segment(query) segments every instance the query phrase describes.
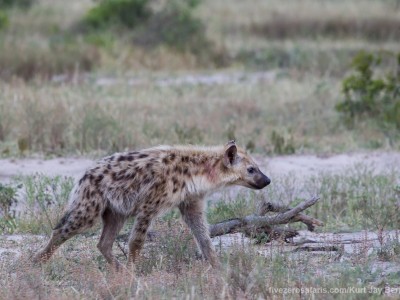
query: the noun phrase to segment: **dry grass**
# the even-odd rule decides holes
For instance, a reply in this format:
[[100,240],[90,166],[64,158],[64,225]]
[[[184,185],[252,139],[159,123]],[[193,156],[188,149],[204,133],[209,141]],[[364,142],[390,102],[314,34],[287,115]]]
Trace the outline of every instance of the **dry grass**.
[[[317,289],[343,288],[350,287],[363,289],[382,288],[379,284],[383,282],[392,287],[397,287],[395,271],[384,273],[375,252],[370,253],[363,250],[371,247],[365,239],[356,252],[342,261],[337,260],[337,254],[327,253],[313,253],[301,252],[297,254],[283,253],[284,246],[257,246],[249,244],[243,245],[239,242],[229,249],[224,249],[220,255],[223,264],[222,271],[212,270],[207,263],[194,259],[187,262],[180,257],[180,252],[172,252],[177,241],[176,237],[154,242],[147,246],[140,259],[139,266],[144,261],[155,266],[150,272],[145,274],[138,271],[134,274],[126,272],[116,273],[106,267],[96,248],[96,239],[80,237],[61,248],[50,262],[42,266],[33,266],[29,260],[30,252],[27,248],[36,249],[39,245],[37,238],[24,237],[25,246],[17,246],[23,253],[18,260],[13,255],[3,256],[0,267],[1,281],[1,292],[3,299],[15,299],[39,297],[43,299],[125,299],[133,297],[140,299],[267,299],[273,296],[279,299],[298,299],[300,294],[309,295],[315,294],[304,290],[312,288]],[[359,299],[369,293],[367,291],[359,293],[349,292],[341,294],[335,293],[321,295],[317,293],[314,296],[330,299]],[[304,289],[303,293],[295,292],[288,294],[276,292],[272,288]],[[385,264],[393,268],[399,260],[392,254]],[[386,240],[383,246],[398,250],[398,243],[394,247]],[[382,290],[369,295],[375,298],[381,297]],[[179,225],[175,224],[170,229],[179,230]],[[152,246],[158,250],[155,254],[151,250]],[[119,254],[120,250],[114,248],[115,253]],[[186,249],[189,253],[193,253],[193,249]],[[167,266],[174,265],[172,269]]]
[[225,1],[207,1],[199,10],[199,15],[207,22],[208,36],[218,45],[226,50],[235,62],[240,61],[245,67],[263,69],[280,68],[287,68],[320,74],[333,74],[337,76],[343,76],[349,65],[354,54],[361,50],[374,51],[398,51],[398,25],[400,21],[399,5],[394,1],[374,1],[366,0],[344,1],[318,1],[314,0],[288,1],[231,1],[227,6]]
[[[334,106],[340,100],[340,82],[354,54],[361,49],[377,52],[394,51],[398,49],[398,41],[383,37],[379,42],[368,42],[360,38],[337,36],[329,39],[324,32],[324,17],[327,21],[350,20],[359,27],[372,20],[398,20],[398,13],[393,3],[370,1],[342,2],[305,0],[294,3],[285,1],[253,2],[232,1],[229,5],[220,1],[205,1],[196,13],[206,22],[209,38],[231,61],[231,70],[222,73],[229,74],[232,70],[245,67],[264,71],[274,69],[275,79],[256,82],[228,82],[224,85],[167,84],[160,79],[173,79],[172,70],[187,70],[178,74],[186,79],[195,74],[194,68],[215,68],[214,63],[201,62],[196,55],[187,52],[179,53],[165,46],[148,49],[133,45],[133,37],[127,32],[117,36],[111,32],[96,33],[86,36],[70,33],[73,27],[92,4],[90,1],[74,1],[65,8],[62,1],[41,1],[26,13],[16,10],[10,14],[11,26],[0,35],[0,71],[9,81],[0,83],[0,151],[7,155],[40,153],[51,154],[108,152],[157,144],[191,143],[218,144],[227,139],[235,138],[250,149],[262,153],[282,153],[282,149],[293,149],[297,152],[336,152],[370,148],[386,148],[398,149],[398,140],[390,134],[384,134],[371,123],[361,124],[353,131],[346,130],[338,121]],[[294,22],[287,28],[296,28],[299,20],[321,32],[321,39],[309,40],[314,35],[305,36],[294,32],[295,38],[272,41],[248,32],[257,27],[262,29],[266,22],[272,25],[266,29],[278,32],[288,22]],[[96,79],[106,74],[119,83],[114,85],[97,86]],[[50,79],[68,78],[59,85],[46,81]],[[81,73],[91,71],[90,79],[81,81]],[[135,82],[145,83],[132,86],[128,84],[132,73]],[[392,66],[391,61],[384,61],[383,68]],[[371,26],[375,29],[390,34],[382,27]],[[33,81],[28,83],[12,77],[19,77]],[[275,144],[282,136],[283,147]]]
[[[165,45],[159,45],[148,48],[134,43],[134,34],[130,32],[119,32],[107,31],[89,34],[81,33],[77,26],[85,12],[93,5],[93,1],[69,1],[68,6],[62,1],[39,0],[29,11],[12,10],[9,14],[10,25],[0,33],[0,77],[9,79],[15,76],[26,79],[39,78],[49,78],[61,74],[70,75],[85,72],[104,72],[118,74],[133,70],[175,70],[214,69],[222,66],[232,68],[299,68],[306,71],[316,71],[320,73],[328,73],[332,70],[338,74],[342,75],[355,52],[361,50],[398,50],[398,36],[399,10],[394,1],[374,1],[368,0],[346,1],[318,1],[314,0],[290,1],[232,1],[228,4],[224,1],[205,1],[198,8],[196,13],[206,25],[208,43],[197,45],[195,51],[178,51]],[[313,63],[312,58],[317,54],[320,58]],[[313,64],[313,68],[304,68],[309,64]],[[281,63],[287,60],[291,63]],[[322,55],[327,51],[329,55]]]
[[121,79],[120,83],[102,86],[89,82],[72,86],[43,83],[28,84],[18,81],[10,83],[0,83],[0,129],[2,139],[0,149],[4,154],[26,154],[40,152],[45,154],[86,153],[97,151],[109,152],[131,148],[138,148],[151,145],[188,143],[201,144],[219,144],[228,139],[236,138],[241,145],[247,146],[254,151],[264,153],[271,153],[278,148],[273,144],[272,133],[277,133],[298,152],[334,152],[364,148],[398,147],[398,143],[389,146],[383,134],[371,124],[362,124],[353,131],[347,130],[339,122],[334,106],[338,98],[339,83],[335,79],[307,77],[300,80],[295,73],[291,75],[281,75],[279,79],[266,80],[207,86],[186,84],[164,85],[160,79],[153,80],[146,76],[137,79],[151,84],[128,85],[128,79]]
[[100,60],[100,55],[99,51],[89,44],[85,43],[81,40],[69,37],[64,34],[72,24],[80,18],[85,9],[91,6],[90,1],[80,1],[67,6],[63,5],[62,1],[52,1],[42,0],[35,3],[28,11],[15,9],[8,11],[10,23],[8,27],[0,33],[0,78],[11,78],[15,76],[27,79],[38,77],[41,78],[50,78],[53,74],[65,73],[84,72],[92,69]]
[[369,40],[398,40],[400,36],[398,28],[400,27],[400,18],[393,19],[389,19],[383,16],[375,19],[366,19],[362,20],[346,19],[339,17],[335,19],[306,19],[294,18],[291,16],[278,16],[275,20],[271,20],[261,25],[256,24],[251,27],[249,31],[267,38],[278,39],[299,38],[303,37],[316,38],[321,36],[331,38],[357,38]]
[[[339,25],[341,20],[353,20],[355,28],[363,24],[369,20],[393,20],[393,22],[399,21],[400,15],[399,5],[394,1],[355,0],[351,1],[329,1],[307,0],[294,1],[286,0],[282,1],[276,0],[266,2],[261,0],[252,1],[251,3],[238,0],[232,0],[228,6],[224,0],[208,0],[200,9],[199,14],[206,20],[209,25],[209,34],[213,39],[228,43],[229,46],[232,43],[238,44],[241,40],[243,45],[249,42],[249,29],[267,24],[271,24],[268,30],[275,31],[274,28],[281,28],[285,21],[289,22],[292,20],[302,20],[306,21],[317,20],[321,22],[337,20]],[[269,41],[264,39],[265,46]],[[298,37],[304,37],[304,34]],[[388,23],[382,22],[383,25]]]

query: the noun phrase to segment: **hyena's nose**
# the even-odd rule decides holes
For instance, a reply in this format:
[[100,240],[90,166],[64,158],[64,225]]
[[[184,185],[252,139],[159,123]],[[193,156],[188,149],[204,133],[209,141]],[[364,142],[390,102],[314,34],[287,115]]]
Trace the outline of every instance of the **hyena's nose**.
[[270,178],[266,176],[264,176],[264,183],[265,185],[263,186],[266,186],[270,184],[271,182]]

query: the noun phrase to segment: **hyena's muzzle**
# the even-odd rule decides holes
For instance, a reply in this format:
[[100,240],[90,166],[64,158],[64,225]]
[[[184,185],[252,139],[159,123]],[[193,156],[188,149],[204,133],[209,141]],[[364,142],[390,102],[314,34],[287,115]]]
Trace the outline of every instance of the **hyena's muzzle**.
[[253,178],[252,182],[248,182],[251,186],[252,188],[257,189],[262,189],[271,183],[271,181],[269,177],[268,177],[259,170],[258,171],[253,177]]

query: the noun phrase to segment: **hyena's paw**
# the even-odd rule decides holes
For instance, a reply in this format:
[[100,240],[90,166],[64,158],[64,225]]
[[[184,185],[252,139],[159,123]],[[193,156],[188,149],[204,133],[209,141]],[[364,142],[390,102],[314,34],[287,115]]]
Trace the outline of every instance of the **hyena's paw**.
[[33,265],[40,265],[45,262],[48,261],[49,257],[45,255],[41,252],[37,252],[39,253],[36,253],[32,256],[31,261]]

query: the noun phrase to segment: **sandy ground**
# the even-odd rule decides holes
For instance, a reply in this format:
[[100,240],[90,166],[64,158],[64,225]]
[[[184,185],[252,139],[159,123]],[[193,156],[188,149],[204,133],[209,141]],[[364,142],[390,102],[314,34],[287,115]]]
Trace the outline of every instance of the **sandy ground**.
[[[273,176],[279,176],[289,174],[307,177],[318,174],[322,172],[340,172],[355,166],[360,165],[368,166],[372,168],[378,173],[393,169],[400,171],[400,152],[367,152],[363,153],[355,153],[335,155],[321,157],[313,155],[298,155],[269,157],[255,156],[262,170],[273,179]],[[86,158],[57,158],[55,159],[6,159],[0,160],[0,182],[9,182],[14,176],[21,175],[29,175],[39,173],[51,176],[59,175],[64,176],[72,176],[77,178],[83,174],[85,170],[91,166],[94,161]]]
[[[146,77],[142,75],[135,77],[94,77],[89,75],[83,75],[73,78],[72,81],[87,82],[91,82],[98,86],[112,86],[121,84],[133,86],[141,86],[145,85],[158,86],[171,86],[194,85],[202,85],[209,86],[244,83],[249,84],[264,82],[272,82],[276,77],[278,71],[272,70],[273,71],[251,72],[201,72],[188,75],[189,74],[173,74],[169,73]],[[69,82],[72,78],[68,75],[57,75],[52,78],[53,82],[58,83]]]

